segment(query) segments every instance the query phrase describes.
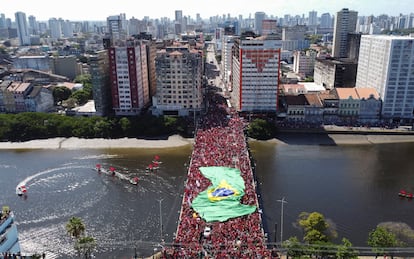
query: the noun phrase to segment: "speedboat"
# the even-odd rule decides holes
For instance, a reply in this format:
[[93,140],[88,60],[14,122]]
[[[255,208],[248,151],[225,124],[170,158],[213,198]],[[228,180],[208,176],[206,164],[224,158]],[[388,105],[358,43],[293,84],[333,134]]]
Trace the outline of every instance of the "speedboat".
[[16,189],[16,194],[19,196],[25,195],[27,194],[27,190],[26,186],[22,185],[20,187],[19,185]]
[[397,194],[401,197],[404,197],[410,199],[412,199],[414,197],[413,194],[413,193],[405,191],[406,190],[399,190],[401,191]]
[[137,185],[139,180],[138,177],[134,177],[133,179],[130,179],[130,183],[136,185]]

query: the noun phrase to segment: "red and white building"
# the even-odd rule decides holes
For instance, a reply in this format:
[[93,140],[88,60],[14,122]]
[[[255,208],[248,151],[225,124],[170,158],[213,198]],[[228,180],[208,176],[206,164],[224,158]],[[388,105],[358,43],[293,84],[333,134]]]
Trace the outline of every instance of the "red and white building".
[[280,40],[267,39],[266,37],[258,37],[260,38],[242,39],[235,40],[232,56],[232,71],[231,76],[232,85],[231,90],[232,104],[235,109],[240,112],[276,112],[278,105],[278,95],[280,68],[280,57],[282,44]]
[[142,110],[150,105],[148,73],[146,46],[142,41],[128,41],[126,46],[117,46],[109,48],[110,79],[111,85],[112,105],[115,115],[138,115]]

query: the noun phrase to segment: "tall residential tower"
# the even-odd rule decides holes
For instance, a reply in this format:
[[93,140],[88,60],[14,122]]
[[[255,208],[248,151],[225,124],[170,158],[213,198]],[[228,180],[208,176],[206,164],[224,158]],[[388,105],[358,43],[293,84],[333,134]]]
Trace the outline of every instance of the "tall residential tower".
[[16,12],[15,15],[18,36],[20,45],[30,45],[30,37],[29,30],[26,17],[26,14],[22,12]]
[[334,33],[333,42],[332,55],[333,57],[342,58],[347,57],[348,33],[355,33],[358,16],[358,14],[356,11],[352,11],[346,8],[345,8],[338,12],[335,18]]

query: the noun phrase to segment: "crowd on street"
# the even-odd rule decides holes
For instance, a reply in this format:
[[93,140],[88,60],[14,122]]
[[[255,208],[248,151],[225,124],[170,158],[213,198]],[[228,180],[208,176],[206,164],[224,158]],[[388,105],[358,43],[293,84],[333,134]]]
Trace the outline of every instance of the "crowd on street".
[[[163,254],[165,258],[270,258],[271,254],[266,245],[266,240],[263,228],[257,193],[252,168],[251,161],[244,132],[246,125],[245,121],[226,105],[225,101],[221,96],[213,95],[210,100],[209,110],[197,129],[191,161],[188,170],[188,176],[184,188],[183,200],[176,234],[173,247],[166,248]],[[222,166],[238,168],[245,183],[245,193],[240,202],[247,205],[253,205],[257,207],[256,211],[249,215],[233,218],[223,222],[205,222],[191,206],[192,200],[201,192],[205,190],[211,185],[210,181],[201,174],[199,167]],[[206,234],[206,227],[210,231]]]

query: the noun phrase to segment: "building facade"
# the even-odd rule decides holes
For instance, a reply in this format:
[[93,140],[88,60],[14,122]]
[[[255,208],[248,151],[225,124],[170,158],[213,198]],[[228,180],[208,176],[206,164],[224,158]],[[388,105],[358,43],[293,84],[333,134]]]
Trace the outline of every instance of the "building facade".
[[254,29],[256,33],[260,35],[262,34],[262,30],[263,20],[265,20],[266,16],[267,15],[263,12],[257,12],[255,13],[254,24]]
[[310,51],[305,52],[301,51],[295,51],[293,57],[293,71],[298,74],[303,75],[303,77],[309,76],[314,74],[314,69],[316,54],[316,52]]
[[29,30],[26,17],[26,14],[22,12],[16,12],[15,15],[16,23],[17,27],[17,31],[19,42],[19,44],[23,46],[26,45],[30,45],[30,37]]
[[93,91],[93,96],[95,107],[96,115],[101,116],[105,116],[110,113],[111,105],[111,90],[109,78],[109,58],[107,50],[102,50],[89,57],[90,70],[91,80]]
[[117,45],[117,42],[122,42],[126,39],[127,35],[126,20],[125,14],[121,14],[119,15],[115,15],[107,17],[107,28],[109,36],[111,40],[111,43]]
[[201,51],[195,49],[191,49],[187,46],[184,45],[180,46],[172,46],[158,51],[156,56],[155,63],[157,78],[157,90],[156,94],[153,98],[153,115],[159,115],[187,116],[191,114],[195,115],[201,111],[203,98],[202,95],[203,56]]
[[348,33],[355,33],[358,16],[358,14],[356,11],[352,11],[346,8],[339,11],[335,17],[334,32],[332,52],[332,56],[338,58],[343,58],[347,57]]
[[414,74],[411,72],[414,68],[414,38],[407,36],[369,35],[363,35],[361,38],[361,43],[359,55],[359,62],[356,83],[356,87],[371,87],[377,90],[383,102],[382,111],[382,115],[383,119],[396,122],[409,123],[413,119],[414,105]]
[[239,39],[235,41],[232,56],[232,89],[231,93],[233,105],[238,112],[277,112],[278,102],[279,81],[280,69],[280,64],[281,42],[277,40],[268,40],[262,37],[253,39]]
[[115,115],[137,115],[141,113],[143,109],[149,107],[149,101],[148,70],[145,44],[139,41],[128,41],[126,46],[117,46],[109,48],[110,79],[112,100],[112,105]]
[[357,69],[357,64],[355,60],[343,59],[318,59],[318,57],[315,61],[314,74],[314,82],[319,85],[323,85],[326,89],[331,90],[337,87],[354,87],[355,85]]
[[228,89],[230,89],[231,88],[230,79],[232,64],[232,48],[234,44],[234,40],[237,38],[234,36],[228,35],[224,35],[222,38],[222,58],[221,63],[222,69],[222,73],[221,73],[223,81]]

